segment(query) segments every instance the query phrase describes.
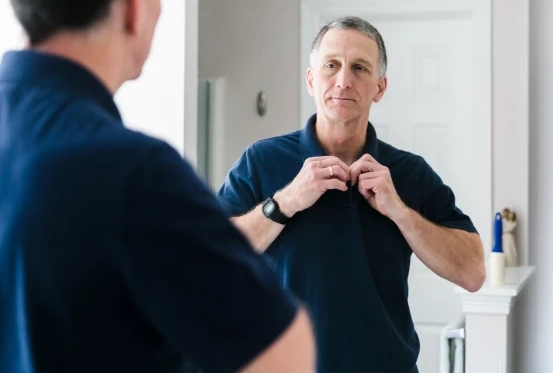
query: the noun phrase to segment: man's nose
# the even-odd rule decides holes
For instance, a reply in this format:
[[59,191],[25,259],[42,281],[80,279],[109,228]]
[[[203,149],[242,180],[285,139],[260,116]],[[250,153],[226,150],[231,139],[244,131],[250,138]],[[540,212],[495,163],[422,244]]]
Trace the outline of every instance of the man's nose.
[[352,80],[351,72],[347,69],[346,68],[342,68],[337,75],[337,79],[336,84],[339,88],[344,89],[351,88],[351,84]]

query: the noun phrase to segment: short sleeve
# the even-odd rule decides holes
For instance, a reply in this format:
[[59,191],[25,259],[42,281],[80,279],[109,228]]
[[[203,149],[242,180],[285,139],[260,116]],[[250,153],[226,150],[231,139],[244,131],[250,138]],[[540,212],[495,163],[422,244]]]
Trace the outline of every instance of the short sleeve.
[[143,315],[166,341],[184,355],[188,356],[202,369],[208,372],[232,372],[240,368],[271,344],[290,324],[295,316],[297,307],[295,299],[281,288],[276,277],[263,258],[253,251],[244,237],[231,224],[214,196],[180,155],[168,145],[163,144],[152,151],[131,177],[124,212],[124,233],[121,260],[122,273],[132,296]]
[[254,150],[251,145],[235,163],[227,175],[224,182],[217,195],[220,202],[225,211],[232,216],[241,215],[248,212],[257,205],[262,202],[260,178],[257,167],[257,163]]
[[421,214],[429,220],[437,224],[445,227],[458,229],[474,233],[478,233],[469,216],[463,213],[456,205],[455,197],[454,193],[450,187],[444,184],[440,177],[424,159],[420,158],[419,167],[420,183],[419,187],[420,189],[422,205],[421,210]]

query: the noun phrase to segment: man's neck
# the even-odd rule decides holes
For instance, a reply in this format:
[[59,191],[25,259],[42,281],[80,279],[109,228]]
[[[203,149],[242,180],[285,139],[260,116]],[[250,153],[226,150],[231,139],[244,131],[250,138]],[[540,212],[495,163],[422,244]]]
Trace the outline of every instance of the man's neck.
[[116,53],[117,53],[110,44],[89,38],[85,35],[74,36],[76,35],[59,34],[52,37],[40,45],[33,48],[37,51],[54,55],[68,59],[81,65],[87,69],[101,81],[113,95],[117,91],[124,81],[121,76],[122,69],[117,63]]
[[323,119],[317,119],[315,127],[316,135],[319,142],[326,154],[336,156],[349,166],[358,159],[361,155],[365,146],[368,122],[363,122],[359,121],[347,123],[333,122],[327,121]]

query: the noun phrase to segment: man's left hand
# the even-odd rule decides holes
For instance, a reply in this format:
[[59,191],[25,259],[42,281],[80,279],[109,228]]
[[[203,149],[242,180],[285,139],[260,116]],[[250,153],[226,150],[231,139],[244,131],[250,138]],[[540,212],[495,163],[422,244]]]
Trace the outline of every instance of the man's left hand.
[[382,214],[393,220],[399,214],[405,210],[406,206],[397,193],[393,184],[390,172],[388,168],[380,164],[369,154],[364,154],[361,158],[352,164],[349,169],[352,186],[358,184],[359,191],[373,208]]

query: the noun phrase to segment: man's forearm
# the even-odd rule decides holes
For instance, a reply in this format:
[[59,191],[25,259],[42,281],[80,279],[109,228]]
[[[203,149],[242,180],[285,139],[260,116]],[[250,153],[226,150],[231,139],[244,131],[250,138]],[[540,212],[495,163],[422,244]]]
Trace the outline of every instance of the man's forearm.
[[231,218],[231,220],[238,229],[247,237],[251,244],[258,253],[263,253],[278,236],[284,228],[284,226],[265,217],[262,211],[262,205],[260,204],[247,214]]
[[472,292],[477,291],[482,285],[485,279],[484,256],[482,242],[477,234],[455,229],[438,226],[426,219],[416,212],[406,207],[394,220],[413,251],[422,262],[438,275]]
[[282,335],[244,368],[239,372],[244,373],[279,373],[283,372],[292,373],[314,373],[316,370],[316,349],[312,327],[308,314],[304,309],[300,309],[295,319]]
[[[285,226],[269,219],[263,214],[262,207],[262,203],[245,215],[237,216],[230,219],[239,230],[249,239],[250,243],[259,253],[263,253],[274,241],[282,231]],[[295,212],[291,206],[293,204],[287,196],[282,191],[278,191],[273,197],[278,204],[282,213],[289,217],[293,216]]]

